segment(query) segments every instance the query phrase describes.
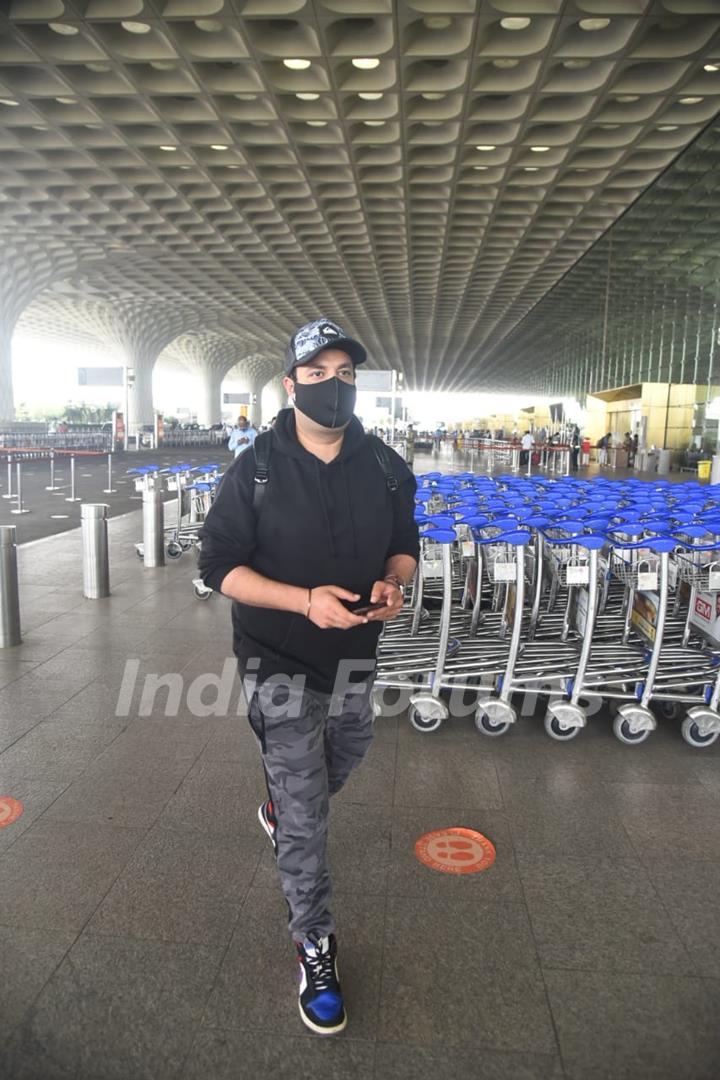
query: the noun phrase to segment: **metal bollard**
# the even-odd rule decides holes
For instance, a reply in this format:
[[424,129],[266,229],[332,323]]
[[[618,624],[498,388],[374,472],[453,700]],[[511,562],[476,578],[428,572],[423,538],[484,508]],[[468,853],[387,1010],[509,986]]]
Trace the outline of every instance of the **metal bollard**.
[[46,486],[45,490],[52,491],[60,490],[60,486],[55,485],[55,457],[54,450],[50,449],[50,485]]
[[21,632],[19,604],[16,545],[15,540],[16,526],[0,526],[0,648],[8,648],[21,643]]
[[1,498],[8,499],[12,499],[15,497],[12,491],[12,455],[9,453],[7,461],[7,485],[8,489],[7,493],[3,494]]
[[103,489],[103,493],[116,493],[117,489],[112,488],[112,453],[108,453],[107,457],[108,461],[108,487],[105,489]]
[[15,509],[11,510],[11,514],[20,514],[29,513],[31,510],[23,508],[22,493],[21,466],[21,462],[16,462],[16,487],[17,505]]
[[110,596],[107,521],[107,504],[83,504],[81,508],[81,525],[83,560],[83,596],[90,599],[97,599]]
[[69,497],[66,497],[65,501],[75,502],[76,501],[81,501],[80,497],[76,495],[75,468],[75,456],[71,454],[71,493]]
[[143,493],[143,556],[145,568],[161,567],[165,565],[164,552],[164,518],[163,505],[160,491],[146,489]]

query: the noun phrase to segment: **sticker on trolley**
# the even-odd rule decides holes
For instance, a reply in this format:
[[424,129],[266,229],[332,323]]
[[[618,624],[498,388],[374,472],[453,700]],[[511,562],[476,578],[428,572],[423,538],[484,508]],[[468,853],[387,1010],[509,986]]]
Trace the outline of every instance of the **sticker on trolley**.
[[[677,587],[679,572],[677,564],[671,561],[668,565],[668,579],[669,587],[673,589]],[[717,578],[720,582],[720,573]]]
[[637,588],[642,591],[655,590],[658,586],[658,574],[657,570],[638,570],[637,579]]
[[441,559],[424,559],[422,565],[423,578],[439,578],[443,576],[443,567]]
[[702,631],[703,636],[715,644],[720,644],[720,596],[711,592],[698,592],[693,609],[690,614],[690,623]]
[[657,593],[651,592],[637,592],[634,599],[631,619],[633,626],[652,644],[655,640],[658,615],[659,597]]
[[708,570],[708,589],[711,591],[720,591],[720,567],[716,564],[712,564]]
[[516,577],[516,568],[517,564],[514,562],[496,561],[493,566],[493,577],[496,582],[507,582],[514,581]]
[[568,564],[566,567],[566,582],[568,586],[573,585],[583,585],[589,583],[589,565],[582,563],[578,564]]
[[474,556],[475,552],[475,545],[473,541],[462,541],[462,553],[463,557],[470,557]]

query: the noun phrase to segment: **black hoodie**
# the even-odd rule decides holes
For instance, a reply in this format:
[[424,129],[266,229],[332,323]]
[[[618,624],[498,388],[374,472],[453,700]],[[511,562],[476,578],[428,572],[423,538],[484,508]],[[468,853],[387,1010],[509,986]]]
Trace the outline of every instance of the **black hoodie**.
[[[400,488],[393,494],[359,421],[354,416],[346,430],[340,455],[327,465],[301,446],[296,435],[294,409],[280,411],[274,429],[269,481],[258,513],[253,508],[255,456],[249,449],[227,469],[203,528],[199,569],[205,585],[217,591],[228,572],[245,564],[270,579],[305,588],[334,584],[359,594],[366,604],[374,582],[383,578],[386,559],[399,553],[418,558],[418,532],[414,517],[415,478],[401,458],[388,448],[387,452]],[[349,630],[321,629],[303,615],[233,603],[234,650],[244,672],[250,658],[259,658],[258,681],[275,674],[306,676],[308,688],[331,693],[340,660],[373,659],[381,626],[375,621]],[[354,677],[361,681],[367,669]]]

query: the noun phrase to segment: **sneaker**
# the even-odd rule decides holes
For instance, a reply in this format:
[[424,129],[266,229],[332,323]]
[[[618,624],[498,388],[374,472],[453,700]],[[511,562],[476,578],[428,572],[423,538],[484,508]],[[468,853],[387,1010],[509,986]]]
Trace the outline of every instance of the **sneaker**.
[[333,934],[319,938],[308,938],[302,943],[297,943],[300,980],[299,985],[299,1008],[301,1017],[306,1026],[319,1035],[336,1034],[345,1028],[347,1019],[337,972],[337,943]]
[[269,800],[260,805],[258,812],[258,816],[260,823],[270,839],[273,845],[276,856],[277,854],[277,843],[276,839],[277,821],[274,815],[272,802]]

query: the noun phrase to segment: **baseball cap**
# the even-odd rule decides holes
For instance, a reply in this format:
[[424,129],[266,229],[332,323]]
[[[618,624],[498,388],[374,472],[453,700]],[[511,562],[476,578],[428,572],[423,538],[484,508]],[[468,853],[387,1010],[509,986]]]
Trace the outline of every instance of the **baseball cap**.
[[299,328],[292,336],[286,350],[285,361],[285,374],[290,375],[295,366],[306,364],[325,348],[338,348],[348,353],[355,365],[364,363],[367,359],[366,350],[361,344],[346,334],[338,324],[329,319],[322,317]]

